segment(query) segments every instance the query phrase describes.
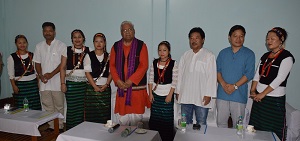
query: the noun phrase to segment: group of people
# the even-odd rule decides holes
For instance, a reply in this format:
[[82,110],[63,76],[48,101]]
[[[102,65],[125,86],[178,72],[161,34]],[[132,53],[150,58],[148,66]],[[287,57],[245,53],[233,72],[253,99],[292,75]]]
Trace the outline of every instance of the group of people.
[[[196,124],[206,125],[208,111],[212,106],[211,99],[217,96],[217,107],[218,111],[217,122],[219,127],[228,127],[228,116],[232,117],[233,123],[236,123],[238,117],[245,114],[245,109],[249,93],[253,101],[250,122],[257,130],[274,131],[281,140],[285,140],[285,91],[288,76],[295,60],[292,54],[284,48],[287,32],[282,28],[276,27],[268,31],[266,38],[266,45],[269,51],[262,56],[256,72],[255,71],[255,55],[253,51],[243,45],[245,39],[246,31],[242,25],[236,25],[231,28],[228,35],[230,46],[220,51],[216,60],[214,53],[203,47],[205,40],[205,32],[199,27],[192,28],[188,35],[190,49],[183,54],[178,64],[171,56],[171,44],[167,41],[160,42],[157,48],[159,57],[150,64],[149,78],[147,81],[148,59],[148,51],[145,43],[135,37],[134,25],[129,21],[123,21],[120,27],[121,39],[113,44],[109,54],[106,48],[106,36],[102,33],[96,33],[93,38],[94,50],[84,45],[86,39],[84,33],[78,29],[71,32],[72,45],[68,47],[63,43],[55,38],[55,24],[46,21],[42,26],[45,40],[36,45],[35,53],[27,51],[28,42],[24,35],[19,35],[14,39],[18,50],[8,57],[8,71],[17,106],[22,108],[22,102],[25,96],[29,100],[31,109],[41,110],[41,106],[47,111],[64,112],[64,98],[66,98],[67,105],[66,124],[68,130],[84,121],[104,123],[111,118],[111,89],[110,84],[112,80],[117,89],[114,112],[120,125],[135,125],[142,120],[146,107],[151,109],[149,124],[150,129],[159,131],[163,141],[173,140],[175,134],[174,125],[174,99],[176,98],[181,106],[181,113],[186,115],[187,124],[193,124],[193,115],[195,111]],[[248,83],[252,80],[251,92],[248,92]],[[63,123],[61,119],[59,128],[63,129]],[[52,129],[54,123],[49,123]]]

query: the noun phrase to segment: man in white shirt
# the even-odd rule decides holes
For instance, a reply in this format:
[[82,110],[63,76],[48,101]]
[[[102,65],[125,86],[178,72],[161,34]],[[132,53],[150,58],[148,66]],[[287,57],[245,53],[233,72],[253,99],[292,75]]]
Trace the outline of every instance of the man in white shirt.
[[[61,54],[66,47],[64,43],[60,41],[55,39],[56,32],[55,31],[55,25],[50,22],[46,22],[42,24],[43,31],[43,35],[46,40],[37,44],[34,54],[33,60],[35,63],[35,67],[38,75],[40,79],[40,84],[41,102],[43,107],[46,111],[53,112],[58,112],[64,115],[64,94],[61,90],[60,86],[61,86],[59,70],[60,71]],[[63,119],[60,119],[59,124],[59,128],[63,130]],[[49,122],[50,128],[54,129],[53,122]]]
[[212,97],[216,97],[217,76],[216,65],[216,60],[214,54],[205,48],[203,46],[205,39],[205,33],[200,27],[196,27],[191,29],[189,33],[189,42],[191,50],[186,51],[180,60],[179,66],[177,91],[177,98],[179,95],[178,101],[181,105],[181,114],[186,114],[187,124],[193,124],[193,114],[195,110],[196,120],[197,124],[206,125],[206,121],[209,108],[211,108],[210,102]]

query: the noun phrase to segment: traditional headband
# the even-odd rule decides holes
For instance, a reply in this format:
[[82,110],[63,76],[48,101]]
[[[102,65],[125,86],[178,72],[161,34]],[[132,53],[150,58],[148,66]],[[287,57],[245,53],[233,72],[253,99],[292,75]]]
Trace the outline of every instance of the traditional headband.
[[25,42],[28,42],[26,37],[24,35],[20,34],[16,36],[15,39],[15,43],[17,43],[17,41],[19,38],[23,38],[27,41]]
[[102,33],[97,33],[97,35],[96,33],[94,37],[102,37],[106,42],[106,38],[104,34]]
[[276,28],[272,28],[271,31],[273,31],[280,35],[281,36],[283,36],[282,32],[280,31]]
[[76,33],[80,33],[80,31],[79,30],[75,30],[71,33],[73,34]]
[[159,45],[164,44],[170,47],[170,43],[167,41],[162,41],[162,43],[161,41]]
[[24,35],[20,34],[21,35],[17,35],[15,38],[16,40],[20,38],[26,38]]

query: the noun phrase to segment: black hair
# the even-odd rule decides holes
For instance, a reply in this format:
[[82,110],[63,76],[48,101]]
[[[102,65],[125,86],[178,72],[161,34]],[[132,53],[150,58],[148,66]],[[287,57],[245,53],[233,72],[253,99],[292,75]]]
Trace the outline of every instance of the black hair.
[[203,29],[199,27],[195,27],[191,29],[188,35],[189,39],[190,38],[192,33],[197,32],[201,35],[202,39],[205,39],[205,34],[203,30],[201,30]]
[[229,32],[228,36],[231,36],[233,32],[237,30],[241,30],[244,34],[244,37],[246,35],[246,31],[244,27],[240,25],[235,25],[232,27],[231,28]]
[[20,34],[16,36],[15,39],[15,43],[17,43],[17,40],[20,38],[24,38],[28,44],[27,38],[23,35]]
[[44,28],[49,26],[52,27],[52,28],[55,32],[55,27],[54,23],[50,22],[44,22],[42,25],[43,30]]
[[164,45],[168,48],[169,52],[168,57],[171,58],[171,53],[170,55],[171,47],[171,46],[169,42],[167,41],[163,41],[161,42],[160,42],[158,46],[158,50],[159,50],[159,46]]
[[285,29],[284,29],[280,27],[276,27],[272,28],[271,30],[269,30],[267,34],[271,32],[277,33],[276,34],[282,42],[283,44],[286,40],[288,35]]
[[79,32],[83,38],[83,42],[85,42],[85,36],[83,32],[79,29],[76,29],[72,31],[71,34],[71,39],[73,43],[73,37],[75,32]]

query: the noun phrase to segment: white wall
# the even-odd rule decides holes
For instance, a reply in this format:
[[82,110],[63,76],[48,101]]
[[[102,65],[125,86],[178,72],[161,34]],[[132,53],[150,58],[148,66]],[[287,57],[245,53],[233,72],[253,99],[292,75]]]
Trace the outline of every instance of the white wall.
[[[179,60],[180,56],[189,48],[187,35],[190,29],[196,26],[202,27],[206,34],[205,47],[211,50],[217,56],[219,51],[229,45],[227,37],[229,29],[236,24],[242,24],[246,29],[246,40],[244,45],[251,48],[256,53],[256,63],[263,53],[267,51],[264,44],[266,32],[274,26],[280,26],[284,28],[288,31],[289,35],[286,46],[286,49],[292,52],[296,59],[296,62],[292,70],[287,87],[287,101],[293,106],[300,109],[300,104],[298,101],[300,95],[297,90],[300,80],[297,74],[300,68],[299,61],[300,50],[298,47],[300,36],[300,27],[299,8],[300,4],[300,0],[253,0],[249,1],[233,0],[212,0],[208,1],[204,0],[102,0],[53,0],[49,1],[43,0],[0,0],[0,44],[1,51],[4,55],[4,61],[13,52],[16,50],[14,43],[14,37],[18,34],[24,34],[29,40],[29,50],[34,51],[35,46],[38,42],[43,41],[41,24],[45,21],[50,21],[54,22],[57,28],[57,39],[61,40],[68,45],[71,45],[70,35],[71,31],[78,28],[84,32],[87,38],[86,45],[93,48],[92,43],[92,38],[95,33],[102,32],[107,36],[107,48],[110,49],[113,43],[121,38],[119,29],[120,23],[124,20],[131,20],[135,25],[136,33],[136,37],[144,40],[148,47],[149,61],[158,56],[156,52],[158,43],[163,40],[169,40],[172,46],[171,52],[174,59]],[[1,79],[2,88],[0,98],[11,97],[12,90],[8,78],[6,69],[4,69]]]

